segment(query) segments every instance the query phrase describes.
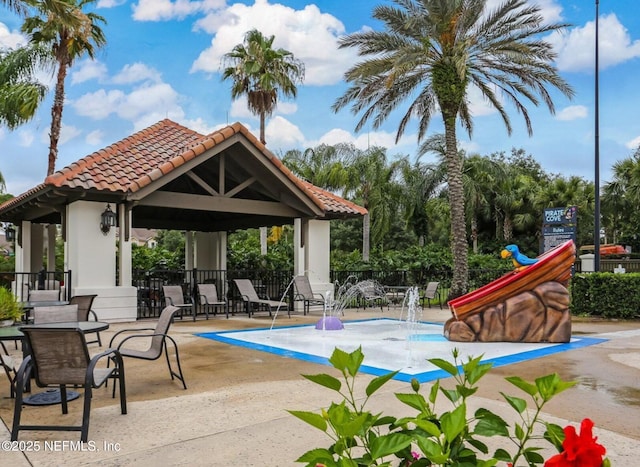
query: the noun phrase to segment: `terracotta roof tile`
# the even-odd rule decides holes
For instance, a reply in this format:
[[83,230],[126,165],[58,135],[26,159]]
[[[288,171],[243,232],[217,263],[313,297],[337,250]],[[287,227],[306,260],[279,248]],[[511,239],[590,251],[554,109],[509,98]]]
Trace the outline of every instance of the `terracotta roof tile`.
[[0,206],[0,211],[51,187],[89,190],[94,191],[131,193],[136,192],[189,161],[194,159],[216,145],[240,133],[321,209],[327,213],[348,214],[366,214],[365,209],[299,179],[251,133],[238,122],[207,135],[202,135],[170,120],[166,119],[93,153],[48,176],[42,184]]

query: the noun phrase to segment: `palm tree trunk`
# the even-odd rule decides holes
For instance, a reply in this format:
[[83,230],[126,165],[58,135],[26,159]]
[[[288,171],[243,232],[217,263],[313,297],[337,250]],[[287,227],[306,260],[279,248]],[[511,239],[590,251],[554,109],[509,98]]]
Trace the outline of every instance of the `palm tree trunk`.
[[67,65],[65,61],[60,61],[58,70],[53,104],[51,112],[52,120],[50,130],[50,140],[48,162],[47,176],[52,175],[55,171],[55,166],[58,155],[58,144],[60,136],[65,90],[64,84],[67,72]]
[[265,130],[265,123],[266,117],[264,112],[260,112],[260,140],[262,144],[266,145]]
[[455,117],[447,118],[443,111],[445,127],[446,161],[448,176],[449,199],[451,212],[451,247],[453,258],[453,274],[449,298],[450,299],[463,295],[468,291],[468,248],[466,236],[466,230],[462,173],[463,159],[458,155],[455,122]]

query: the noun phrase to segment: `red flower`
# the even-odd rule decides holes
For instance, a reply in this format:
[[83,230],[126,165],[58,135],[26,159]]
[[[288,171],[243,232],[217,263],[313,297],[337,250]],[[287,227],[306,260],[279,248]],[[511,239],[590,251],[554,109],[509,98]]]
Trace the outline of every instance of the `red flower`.
[[546,467],[601,467],[603,458],[606,452],[605,448],[596,442],[597,438],[592,436],[592,429],[594,424],[590,419],[586,418],[581,423],[579,436],[573,426],[568,426],[564,428],[565,439],[562,444],[564,451],[547,460],[544,465]]

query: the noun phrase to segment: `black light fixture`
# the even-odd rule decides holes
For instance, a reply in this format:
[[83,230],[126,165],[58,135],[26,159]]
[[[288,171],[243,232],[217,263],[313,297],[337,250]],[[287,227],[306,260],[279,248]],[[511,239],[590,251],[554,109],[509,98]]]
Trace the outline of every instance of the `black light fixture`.
[[101,215],[100,229],[104,235],[107,235],[112,227],[115,227],[117,224],[117,220],[116,215],[111,209],[108,203],[105,210]]
[[12,224],[8,224],[5,228],[5,238],[7,242],[11,242],[15,241],[16,237],[16,233],[15,229]]

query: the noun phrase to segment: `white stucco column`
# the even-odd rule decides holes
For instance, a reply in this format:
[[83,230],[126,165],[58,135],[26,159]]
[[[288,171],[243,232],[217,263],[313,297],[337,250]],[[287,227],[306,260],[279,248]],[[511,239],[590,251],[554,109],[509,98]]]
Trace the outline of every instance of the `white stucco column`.
[[65,256],[67,267],[72,273],[71,295],[98,294],[92,307],[101,321],[134,321],[137,316],[137,292],[135,287],[131,286],[131,277],[128,285],[116,286],[116,231],[114,227],[104,235],[100,229],[100,217],[105,208],[105,203],[101,202],[77,201],[67,206]]
[[[37,272],[41,271],[43,267],[44,243],[44,226],[41,224],[31,224],[31,238],[30,242],[31,256],[31,261],[30,270],[33,272]],[[23,239],[23,245],[25,245],[24,238]]]
[[[30,246],[31,240],[31,223],[28,221],[23,221],[18,225],[16,225],[16,237],[21,236],[21,243],[16,239],[14,246],[15,272],[26,273],[31,272],[31,250]],[[20,274],[16,278],[12,283],[12,290],[21,302],[28,299],[29,288],[31,287],[29,276]]]
[[313,292],[324,294],[328,291],[333,292],[333,285],[330,281],[330,222],[319,220],[309,220],[306,234],[304,250],[305,254],[305,265],[304,269],[309,279]]
[[294,276],[301,275],[305,275],[305,252],[303,244],[303,237],[304,233],[303,228],[303,220],[297,217],[294,221],[294,232],[293,236],[294,252],[294,262],[293,266],[294,272]]
[[130,286],[133,284],[132,279],[132,248],[131,235],[127,240],[125,237],[125,225],[131,225],[131,212],[127,212],[127,210],[121,207],[118,213],[119,234],[119,240],[118,244],[119,250],[118,260],[119,280],[118,286]]
[[15,270],[18,272],[32,272],[31,265],[31,222],[27,221],[22,221],[18,227],[19,230],[16,231],[16,237],[20,236],[21,241],[16,240],[14,254],[15,252]]
[[194,246],[193,231],[185,231],[185,270],[192,270],[194,267]]
[[56,248],[57,226],[54,224],[50,224],[47,227],[46,235],[47,233],[47,271],[56,271]]

